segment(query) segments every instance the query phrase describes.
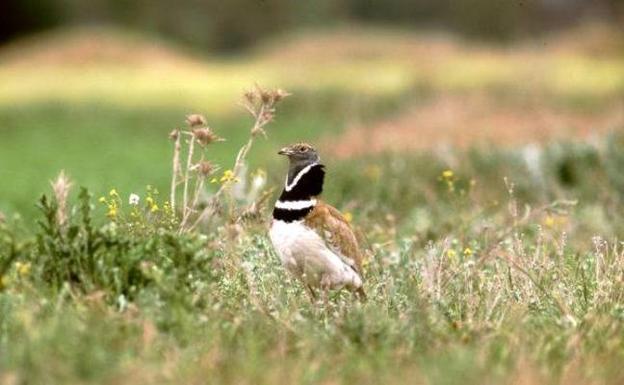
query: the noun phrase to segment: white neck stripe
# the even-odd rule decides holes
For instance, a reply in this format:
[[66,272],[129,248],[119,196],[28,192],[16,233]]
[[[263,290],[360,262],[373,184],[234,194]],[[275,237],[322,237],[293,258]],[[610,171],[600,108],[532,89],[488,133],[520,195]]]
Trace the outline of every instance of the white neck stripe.
[[300,210],[310,208],[316,206],[316,199],[309,199],[311,200],[288,201],[282,201],[278,200],[275,204],[275,207],[279,209],[292,210]]
[[290,184],[288,182],[288,176],[287,176],[285,185],[285,189],[287,192],[291,191],[305,174],[313,167],[319,164],[317,163],[313,163],[305,167],[298,173]]

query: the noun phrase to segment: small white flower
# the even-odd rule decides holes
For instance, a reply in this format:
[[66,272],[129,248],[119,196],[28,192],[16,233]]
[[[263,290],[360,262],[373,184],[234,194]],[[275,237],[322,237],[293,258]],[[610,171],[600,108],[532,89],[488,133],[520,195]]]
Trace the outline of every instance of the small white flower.
[[140,198],[137,194],[131,193],[129,197],[129,204],[132,205],[138,205],[140,200]]
[[253,178],[252,184],[254,188],[259,190],[260,189],[265,186],[266,180],[266,175],[263,173],[257,173]]

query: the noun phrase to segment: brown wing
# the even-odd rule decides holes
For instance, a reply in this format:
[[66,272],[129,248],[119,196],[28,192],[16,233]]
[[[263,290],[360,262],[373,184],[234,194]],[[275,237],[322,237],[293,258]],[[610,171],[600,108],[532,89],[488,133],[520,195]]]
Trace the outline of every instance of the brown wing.
[[356,237],[349,223],[337,209],[319,200],[318,200],[314,208],[305,218],[305,224],[316,231],[325,241],[327,245],[350,265],[359,273],[361,273],[362,255],[360,251]]

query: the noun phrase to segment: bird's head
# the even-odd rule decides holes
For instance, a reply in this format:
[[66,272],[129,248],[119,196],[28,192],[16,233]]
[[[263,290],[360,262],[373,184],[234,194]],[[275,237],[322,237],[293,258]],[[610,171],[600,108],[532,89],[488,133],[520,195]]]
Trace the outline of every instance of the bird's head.
[[318,163],[320,161],[320,157],[318,153],[314,147],[309,144],[305,143],[297,143],[290,145],[283,148],[277,153],[280,155],[284,155],[288,157],[291,166],[303,166],[314,163]]

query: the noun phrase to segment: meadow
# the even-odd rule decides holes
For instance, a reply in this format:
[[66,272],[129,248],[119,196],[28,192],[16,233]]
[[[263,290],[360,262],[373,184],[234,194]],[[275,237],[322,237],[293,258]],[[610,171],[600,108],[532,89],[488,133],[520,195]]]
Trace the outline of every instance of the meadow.
[[[621,241],[624,188],[623,124],[624,66],[621,40],[600,29],[574,32],[507,49],[459,41],[450,37],[364,29],[282,38],[242,57],[204,58],[135,36],[107,31],[67,32],[6,48],[0,58],[0,213],[0,384],[79,383],[266,383],[581,384],[618,384],[624,380],[621,364],[624,354],[624,249]],[[303,139],[318,144],[328,169],[324,198],[347,214],[366,248],[365,285],[369,300],[361,304],[344,292],[334,293],[328,304],[310,302],[302,287],[283,271],[266,235],[271,205],[282,183],[286,164],[274,154],[281,145]],[[193,230],[183,227],[183,214],[168,204],[174,143],[168,136],[173,128],[189,129],[184,120],[189,113],[202,113],[213,131],[227,141],[208,144],[201,152],[220,169],[210,170],[200,200],[219,195],[212,218]],[[254,85],[283,88],[293,94],[278,103],[274,118],[255,139],[241,173],[234,176],[236,151],[247,142],[254,120],[239,103]],[[63,179],[49,186],[63,168],[73,184]],[[129,204],[130,193],[139,195],[140,205]],[[252,193],[255,179],[263,192]]]

